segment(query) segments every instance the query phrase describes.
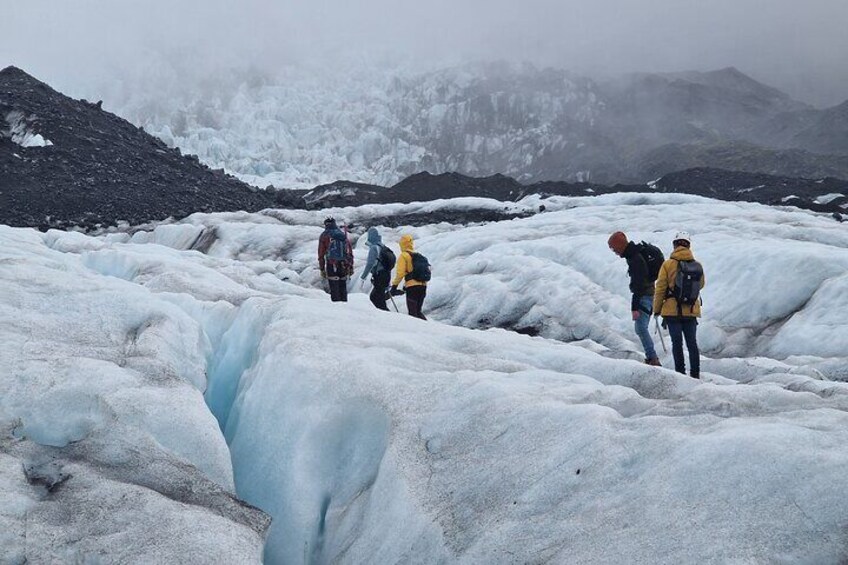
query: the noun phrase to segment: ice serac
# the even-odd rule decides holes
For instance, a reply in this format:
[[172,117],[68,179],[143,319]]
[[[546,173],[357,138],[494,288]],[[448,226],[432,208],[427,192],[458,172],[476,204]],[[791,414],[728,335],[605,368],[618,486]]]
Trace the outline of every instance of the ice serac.
[[3,368],[0,390],[0,480],[4,503],[0,507],[0,561],[4,563],[79,562],[259,562],[269,517],[236,498],[227,446],[203,400],[206,341],[198,325],[181,310],[139,286],[111,276],[102,276],[85,267],[78,253],[64,253],[47,247],[45,240],[77,250],[102,247],[102,243],[78,234],[55,234],[44,237],[34,231],[0,226],[3,299],[0,303],[0,352]]
[[239,70],[199,82],[216,84],[214,97],[204,88],[172,80],[174,69],[166,69],[160,82],[149,76],[139,77],[139,86],[102,95],[124,116],[172,145],[196,155],[210,166],[221,167],[260,187],[310,188],[342,179],[388,186],[411,174],[426,170],[433,173],[456,172],[476,176],[504,173],[524,182],[551,180],[610,183],[642,183],[672,172],[694,167],[713,167],[807,178],[848,177],[848,145],[845,104],[829,110],[816,110],[731,68],[708,72],[634,74],[598,81],[558,69],[499,63],[482,63],[422,72],[357,63],[335,70],[288,67],[275,76],[251,70]]

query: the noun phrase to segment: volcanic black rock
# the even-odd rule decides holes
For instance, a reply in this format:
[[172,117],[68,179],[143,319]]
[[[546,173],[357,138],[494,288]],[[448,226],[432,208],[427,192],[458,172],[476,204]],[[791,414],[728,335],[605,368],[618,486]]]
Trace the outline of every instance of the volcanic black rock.
[[102,110],[100,104],[72,100],[14,66],[0,71],[0,223],[40,228],[80,226],[88,228],[124,221],[135,224],[172,217],[183,217],[198,211],[258,210],[275,205],[274,195],[253,188],[219,170],[213,171],[194,158],[185,156],[116,115]]

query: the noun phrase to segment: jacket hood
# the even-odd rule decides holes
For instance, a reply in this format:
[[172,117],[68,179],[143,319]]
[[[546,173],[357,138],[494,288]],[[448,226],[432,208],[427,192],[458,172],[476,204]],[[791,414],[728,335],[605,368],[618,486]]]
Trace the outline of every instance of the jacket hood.
[[381,244],[381,237],[378,232],[376,228],[372,227],[368,229],[367,236],[367,241],[368,245],[372,245]]
[[670,257],[673,259],[680,261],[690,261],[694,260],[694,256],[691,250],[686,247],[680,246],[675,248]]
[[406,234],[401,237],[399,241],[400,248],[402,252],[412,252],[414,249],[414,243],[412,235]]
[[621,257],[627,258],[636,255],[640,253],[638,245],[634,242],[630,241],[626,243],[626,244],[622,251],[619,253]]

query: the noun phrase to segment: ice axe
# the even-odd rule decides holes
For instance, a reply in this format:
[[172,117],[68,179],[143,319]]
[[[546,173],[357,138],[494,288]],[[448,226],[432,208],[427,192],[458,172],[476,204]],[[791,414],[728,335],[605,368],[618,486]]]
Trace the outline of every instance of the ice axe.
[[664,336],[660,325],[658,317],[654,317],[655,323],[656,332],[660,339],[662,346],[663,352],[667,354],[667,348],[664,340]]

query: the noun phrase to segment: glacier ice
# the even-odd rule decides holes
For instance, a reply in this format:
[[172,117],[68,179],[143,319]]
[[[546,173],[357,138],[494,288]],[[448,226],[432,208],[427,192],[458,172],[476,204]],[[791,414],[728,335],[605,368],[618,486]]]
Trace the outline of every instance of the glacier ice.
[[[93,562],[106,561],[195,562],[259,560],[268,517],[236,499],[228,448],[203,400],[206,340],[198,325],[179,308],[135,284],[93,272],[84,265],[81,254],[52,250],[37,231],[0,227],[3,298],[0,302],[0,356],[3,368],[0,383],[0,453],[4,502],[0,507],[0,562]],[[78,234],[50,234],[50,240],[95,241]]]
[[[579,198],[530,198],[511,204],[475,199],[313,211],[202,214],[125,234],[87,235],[0,228],[3,294],[0,351],[9,370],[0,382],[0,493],[9,503],[0,508],[3,548],[18,561],[33,547],[29,535],[43,541],[31,560],[81,559],[105,548],[114,559],[257,561],[267,523],[259,512],[235,499],[232,492],[273,516],[264,553],[267,563],[346,562],[760,562],[835,563],[845,558],[848,383],[847,310],[848,234],[828,218],[809,212],[667,194],[622,194]],[[394,245],[401,233],[412,233],[435,269],[425,308],[432,322],[374,310],[363,292],[354,292],[348,304],[332,304],[321,289],[314,248],[324,214],[352,222],[358,270],[365,260],[364,229],[384,217],[448,209],[501,208],[536,211],[542,202],[546,211],[530,217],[486,224],[380,228],[384,241]],[[701,337],[705,354],[701,382],[643,365],[631,324],[625,264],[606,248],[607,235],[618,229],[667,249],[674,232],[684,226],[694,235],[693,249],[708,273]],[[82,508],[78,518],[59,525],[54,518],[69,508]],[[105,514],[95,521],[94,499],[104,499]],[[129,545],[120,554],[109,536]]]

